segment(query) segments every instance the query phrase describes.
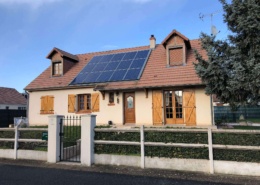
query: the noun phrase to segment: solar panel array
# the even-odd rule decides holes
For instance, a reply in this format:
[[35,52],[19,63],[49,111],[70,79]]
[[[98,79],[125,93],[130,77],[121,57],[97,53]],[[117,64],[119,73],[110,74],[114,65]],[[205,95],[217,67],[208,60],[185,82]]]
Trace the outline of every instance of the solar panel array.
[[97,83],[108,82],[121,81],[138,80],[142,73],[149,56],[151,50],[142,50],[140,51],[136,51],[130,52],[120,53],[105,55],[96,56],[92,58],[89,62],[76,77],[71,83],[71,85],[82,84]]

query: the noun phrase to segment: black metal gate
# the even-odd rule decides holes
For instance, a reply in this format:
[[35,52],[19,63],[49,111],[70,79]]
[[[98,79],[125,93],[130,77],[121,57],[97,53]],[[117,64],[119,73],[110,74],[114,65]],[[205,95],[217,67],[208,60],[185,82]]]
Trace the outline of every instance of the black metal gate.
[[60,161],[76,162],[80,162],[81,156],[81,117],[76,117],[66,116],[68,117],[63,117],[60,121]]

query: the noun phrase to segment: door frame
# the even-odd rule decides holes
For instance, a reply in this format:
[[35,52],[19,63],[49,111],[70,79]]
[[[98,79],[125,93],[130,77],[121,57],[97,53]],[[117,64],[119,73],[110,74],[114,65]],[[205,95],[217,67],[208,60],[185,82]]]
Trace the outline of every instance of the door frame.
[[[123,95],[123,115],[124,125],[126,124],[136,124],[136,111],[135,113],[136,109],[136,103],[135,92],[133,91],[129,91],[131,92],[124,92]],[[127,122],[126,119],[126,106],[127,106],[126,102],[127,94],[131,94],[133,95],[133,99],[134,115],[134,121],[130,123]]]
[[[163,105],[164,119],[164,123],[167,124],[184,124],[184,110],[183,101],[184,103],[183,98],[183,92],[184,92],[183,90],[171,89],[166,89],[164,90],[163,91]],[[181,91],[182,93],[182,118],[177,118],[176,107],[175,108],[176,103],[175,100],[176,102],[175,93],[177,91]],[[166,105],[166,97],[165,92],[169,91],[167,92],[170,92],[171,90],[172,94],[172,108],[171,106],[172,110],[172,116],[174,117],[170,118],[167,118]]]

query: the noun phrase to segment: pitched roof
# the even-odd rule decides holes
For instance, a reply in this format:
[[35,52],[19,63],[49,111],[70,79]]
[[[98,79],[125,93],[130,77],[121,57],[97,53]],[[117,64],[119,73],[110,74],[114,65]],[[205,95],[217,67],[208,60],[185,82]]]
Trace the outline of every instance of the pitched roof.
[[54,47],[50,53],[46,56],[46,58],[51,59],[52,55],[56,52],[60,54],[62,57],[66,57],[71,59],[75,61],[78,61],[78,57],[77,56],[62,50],[58,48]]
[[26,105],[27,103],[27,101],[25,97],[15,89],[13,88],[0,87],[0,104],[4,104],[13,105],[17,104]]
[[[203,85],[201,79],[197,75],[194,68],[193,62],[196,62],[195,56],[193,52],[195,48],[203,57],[206,57],[206,52],[200,48],[200,40],[190,40],[183,36],[175,30],[167,36],[161,44],[157,44],[155,49],[152,50],[145,67],[142,75],[139,80],[133,81],[112,82],[100,84],[96,84],[97,89],[109,90],[122,89],[150,88],[163,87],[173,87],[188,86]],[[96,52],[76,55],[79,62],[74,63],[74,65],[63,76],[59,77],[51,77],[51,66],[49,67],[26,87],[25,89],[30,91],[37,90],[59,89],[68,88],[77,88],[77,86],[69,86],[70,82],[76,77],[83,68],[94,56],[124,52],[136,51],[141,50],[150,49],[149,46],[140,46],[142,47],[137,47],[114,50],[100,52]],[[166,62],[166,49],[164,46],[165,42],[170,38],[171,38],[172,34],[177,34],[190,44],[191,48],[187,52],[187,59],[186,65],[181,66],[177,66],[167,67]]]
[[53,77],[49,74],[51,74],[51,66],[50,66],[46,69],[35,79],[28,85],[25,88],[25,90],[35,90],[54,89],[67,88],[70,83],[77,75],[83,68],[94,56],[101,55],[117,53],[122,52],[126,52],[142,50],[149,49],[149,46],[139,46],[141,47],[128,48],[116,50],[105,51],[101,52],[97,52],[82,54],[77,55],[79,62],[75,63],[71,69],[62,76],[60,77]]
[[193,53],[194,48],[199,52],[205,57],[207,53],[201,50],[199,40],[192,40],[190,41],[192,49],[193,50],[189,50],[187,54],[187,61],[186,65],[182,66],[166,67],[166,51],[165,47],[161,44],[157,45],[156,49],[152,51],[143,73],[139,81],[115,82],[109,83],[102,87],[104,90],[115,89],[126,89],[147,88],[166,87],[170,87],[168,86],[175,87],[198,85],[203,85],[201,80],[196,73],[194,67],[193,62],[196,62],[195,56]]

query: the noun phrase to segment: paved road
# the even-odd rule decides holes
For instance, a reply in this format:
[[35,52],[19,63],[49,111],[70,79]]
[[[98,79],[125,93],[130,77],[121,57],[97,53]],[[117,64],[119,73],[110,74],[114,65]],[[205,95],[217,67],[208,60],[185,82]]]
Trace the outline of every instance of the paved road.
[[141,176],[118,174],[103,173],[84,171],[71,170],[57,169],[45,168],[22,166],[4,164],[0,164],[0,184],[3,185],[49,185],[53,184],[58,185],[74,185],[72,184],[79,185],[83,184],[90,185],[137,185],[162,185],[175,184],[198,185],[214,184],[218,185],[219,183],[202,182],[186,180],[181,180],[169,178],[164,178]]
[[239,176],[220,174],[212,174],[193,172],[187,172],[170,170],[154,169],[145,169],[123,166],[95,165],[88,167],[73,163],[56,163],[58,164],[47,163],[43,161],[4,159],[0,158],[0,185],[40,185],[44,184],[53,185],[51,184],[60,185],[67,185],[73,184],[78,185],[85,184],[90,185],[94,184],[97,185],[101,184],[104,185],[108,184],[111,185],[146,184],[152,185],[184,184],[201,185],[212,184],[221,185],[219,184],[260,185],[260,177]]

